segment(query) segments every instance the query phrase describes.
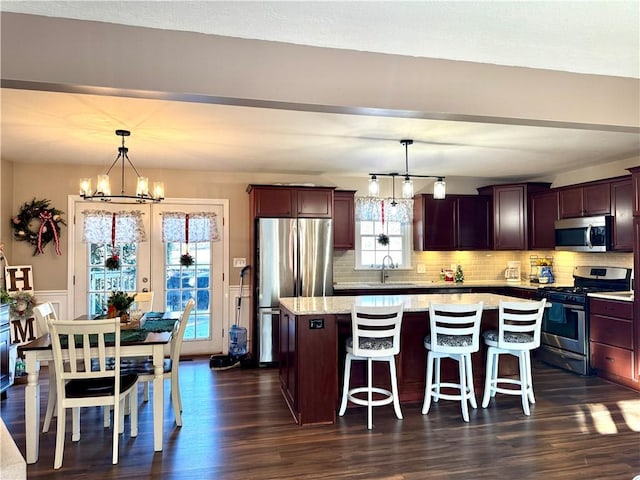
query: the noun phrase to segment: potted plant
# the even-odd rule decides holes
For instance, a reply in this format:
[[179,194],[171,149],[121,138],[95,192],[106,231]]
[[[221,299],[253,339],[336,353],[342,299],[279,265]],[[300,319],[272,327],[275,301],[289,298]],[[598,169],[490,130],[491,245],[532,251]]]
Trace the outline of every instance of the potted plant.
[[7,291],[4,289],[0,289],[0,304],[6,304],[11,303],[11,298]]
[[126,321],[128,318],[128,311],[131,305],[135,300],[136,294],[130,295],[122,291],[112,291],[108,299],[107,305],[108,305],[107,315],[109,318],[113,318],[119,315],[122,321]]

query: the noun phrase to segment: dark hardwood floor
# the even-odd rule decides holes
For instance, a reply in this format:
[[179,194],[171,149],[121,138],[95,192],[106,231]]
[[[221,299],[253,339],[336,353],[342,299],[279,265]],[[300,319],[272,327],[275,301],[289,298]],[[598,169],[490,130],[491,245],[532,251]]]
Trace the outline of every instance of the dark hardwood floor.
[[[519,397],[499,395],[487,409],[470,410],[470,423],[463,423],[458,402],[441,400],[423,417],[420,404],[402,405],[404,420],[396,420],[391,406],[374,408],[374,430],[367,432],[364,409],[350,409],[334,426],[295,426],[279,390],[277,369],[237,369],[211,371],[207,358],[180,362],[184,411],[182,428],[176,428],[169,400],[169,385],[166,381],[166,410],[163,452],[153,453],[152,403],[141,406],[138,438],[130,439],[128,421],[121,439],[119,465],[111,465],[110,429],[103,429],[101,409],[85,409],[82,414],[82,439],[76,443],[70,441],[70,414],[62,469],[52,470],[55,445],[55,418],[49,433],[40,435],[40,460],[27,468],[29,479],[144,479],[350,479],[600,479],[630,480],[640,473],[640,394],[594,377],[581,377],[539,363],[534,364],[534,387],[537,401],[530,417],[523,416]],[[1,414],[22,453],[25,449],[24,422],[24,385],[14,385],[1,405]],[[42,387],[42,418],[46,407],[47,389]]]

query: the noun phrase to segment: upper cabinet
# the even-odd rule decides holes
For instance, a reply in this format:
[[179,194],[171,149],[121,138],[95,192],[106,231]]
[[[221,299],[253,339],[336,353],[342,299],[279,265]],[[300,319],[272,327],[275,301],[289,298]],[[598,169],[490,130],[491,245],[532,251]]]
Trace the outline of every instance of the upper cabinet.
[[633,251],[633,184],[631,178],[628,179],[612,182],[610,186],[611,190],[611,212],[614,216],[613,221],[613,232],[612,239],[613,243],[612,248],[617,251]]
[[491,248],[490,235],[490,210],[491,201],[490,197],[471,195],[449,195],[443,200],[433,199],[433,196],[424,194],[414,197],[414,217],[413,222],[414,250],[479,250]]
[[279,186],[252,185],[248,186],[253,217],[303,218],[333,218],[333,187],[297,187]]
[[464,195],[456,196],[457,204],[456,230],[457,234],[456,242],[458,249],[467,250],[487,250],[492,248],[491,227],[491,198],[487,196]]
[[628,169],[632,174],[632,181],[633,195],[632,202],[633,212],[633,216],[636,217],[640,216],[640,167],[636,167]]
[[559,219],[559,213],[558,192],[554,190],[533,193],[530,198],[529,233],[530,239],[529,248],[534,250],[555,249],[555,221]]
[[489,186],[478,189],[479,194],[491,196],[493,201],[493,249],[498,250],[528,250],[528,202],[529,194],[549,189],[550,183],[525,183]]
[[355,191],[335,191],[333,203],[334,233],[334,249],[339,250],[351,250],[355,248],[355,210],[354,199]]
[[571,218],[598,215],[606,215],[611,213],[611,204],[610,183],[605,182],[591,185],[587,185],[576,187],[562,188],[559,192],[559,198],[560,218]]

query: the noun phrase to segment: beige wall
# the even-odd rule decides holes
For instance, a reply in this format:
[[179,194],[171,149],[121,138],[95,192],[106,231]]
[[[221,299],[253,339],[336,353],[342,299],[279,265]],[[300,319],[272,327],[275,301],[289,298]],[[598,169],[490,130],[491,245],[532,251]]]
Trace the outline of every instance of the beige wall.
[[[4,251],[7,258],[11,260],[12,249],[13,245],[12,238],[12,231],[8,223],[12,215],[13,201],[12,203],[13,187],[13,163],[0,160],[0,241],[4,246]],[[0,272],[4,272],[5,260],[0,258]],[[0,274],[0,287],[4,287],[4,273]]]
[[477,63],[305,46],[276,42],[245,39],[40,16],[4,13],[0,18],[2,35],[1,49],[2,73],[4,79],[87,87],[88,91],[111,87],[117,90],[163,92],[166,98],[201,95],[213,99],[248,99],[311,106],[340,106],[344,110],[369,108],[428,113],[429,117],[468,120],[472,117],[494,118],[520,123],[524,118],[536,123],[559,122],[637,128],[640,97],[637,79]]
[[[93,177],[98,173],[95,167],[63,165],[29,165],[2,161],[1,192],[0,198],[2,218],[1,237],[6,244],[6,250],[12,264],[32,264],[34,268],[34,281],[37,290],[65,290],[67,286],[67,229],[62,227],[62,256],[56,256],[50,244],[43,255],[33,256],[33,248],[28,243],[12,241],[8,221],[23,203],[35,198],[48,198],[54,207],[66,212],[68,195],[77,194],[79,177]],[[230,208],[228,221],[230,232],[230,276],[232,284],[236,283],[240,269],[233,269],[231,259],[235,257],[250,258],[249,245],[249,207],[246,189],[249,184],[293,183],[332,186],[345,189],[357,189],[364,193],[367,183],[367,177],[350,177],[289,175],[269,175],[258,173],[222,173],[211,171],[166,170],[145,170],[144,174],[151,179],[164,180],[168,197],[228,199]],[[419,263],[427,265],[427,277],[433,277],[435,269],[459,261],[465,265],[465,275],[470,279],[498,278],[508,259],[521,259],[525,273],[529,255],[539,252],[454,252],[448,253],[418,252],[413,254],[413,268]],[[553,252],[545,252],[563,260],[557,267],[559,276],[571,282],[570,268],[575,265],[592,263],[631,266],[632,254],[593,254],[578,256],[570,255],[563,257]],[[336,254],[336,281],[357,280],[372,274],[353,271],[353,252]],[[586,181],[626,174],[625,162],[590,170],[591,176],[585,178],[583,170],[572,176]],[[448,192],[453,193],[476,193],[475,188],[486,184],[468,178],[448,179]],[[426,278],[414,271],[401,274],[414,280]],[[416,191],[428,191],[429,185],[416,183]],[[135,181],[131,178],[126,181],[132,187]],[[113,190],[119,189],[119,185],[112,185]],[[565,178],[573,178],[569,173]]]

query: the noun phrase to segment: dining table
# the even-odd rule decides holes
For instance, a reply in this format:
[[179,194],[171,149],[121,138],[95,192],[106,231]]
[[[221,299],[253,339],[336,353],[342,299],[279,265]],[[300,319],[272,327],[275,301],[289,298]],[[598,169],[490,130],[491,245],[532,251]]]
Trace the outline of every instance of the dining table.
[[[154,451],[162,451],[163,443],[164,407],[164,347],[170,343],[174,323],[180,318],[181,312],[148,312],[144,315],[139,328],[121,328],[120,352],[121,358],[128,357],[138,357],[151,358],[154,370],[153,391],[153,411]],[[26,344],[20,346],[21,351],[25,358],[25,371],[27,378],[25,390],[26,463],[32,464],[38,461],[39,453],[40,405],[40,363],[53,361],[52,343],[48,333]],[[107,345],[107,354],[114,354],[114,345]],[[88,319],[84,316],[76,319]],[[56,388],[53,384],[48,388]]]

